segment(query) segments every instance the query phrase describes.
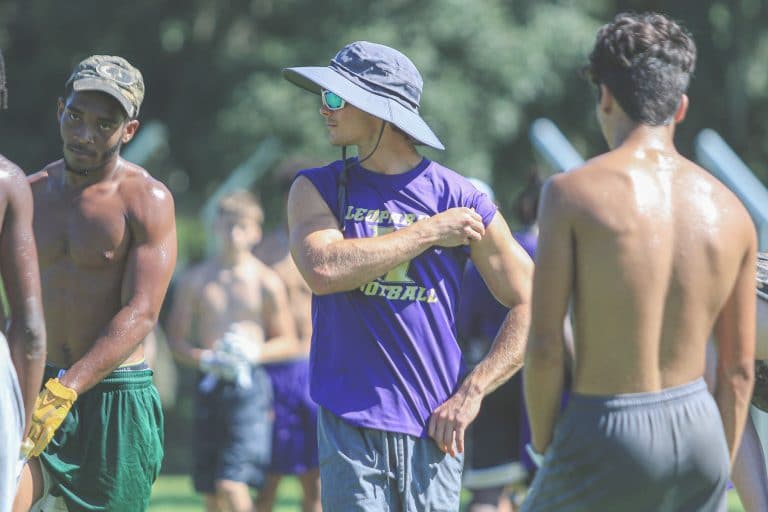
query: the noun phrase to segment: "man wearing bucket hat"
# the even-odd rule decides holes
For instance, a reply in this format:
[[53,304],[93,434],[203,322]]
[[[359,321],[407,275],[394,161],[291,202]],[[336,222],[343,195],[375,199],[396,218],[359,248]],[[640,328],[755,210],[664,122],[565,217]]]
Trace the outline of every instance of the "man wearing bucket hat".
[[[45,328],[43,320],[39,272],[36,260],[36,249],[32,232],[32,196],[24,172],[0,154],[0,216],[3,220],[0,235],[0,270],[4,290],[10,307],[9,318],[3,318],[3,330],[7,335],[7,339],[0,333],[0,511],[9,510],[16,492],[20,446],[23,434],[29,426],[31,414],[41,382],[45,357]],[[6,109],[5,65],[0,51],[0,109]]]
[[176,243],[173,200],[168,190],[145,170],[119,157],[121,146],[132,139],[140,125],[137,118],[144,94],[142,74],[122,57],[95,55],[80,62],[67,80],[63,97],[58,102],[59,131],[63,142],[63,157],[30,177],[34,203],[34,234],[38,246],[48,344],[45,384],[37,399],[28,438],[31,443],[30,459],[23,471],[15,510],[41,510],[132,512],[145,509],[163,457],[163,418],[159,397],[144,357],[143,341],[153,329],[175,265]]
[[[532,261],[512,238],[509,228],[491,200],[460,175],[418,154],[415,144],[444,149],[441,142],[418,113],[423,80],[411,61],[395,49],[368,42],[356,42],[342,48],[327,67],[304,67],[284,69],[285,79],[322,96],[321,111],[333,146],[357,146],[359,158],[344,159],[322,167],[300,171],[290,191],[288,209],[291,250],[298,267],[313,292],[313,327],[310,386],[312,398],[320,405],[318,424],[322,499],[324,510],[458,510],[465,429],[477,414],[483,397],[520,369],[528,324]],[[489,354],[467,374],[456,339],[454,320],[462,274],[467,258],[472,258],[496,297],[510,309]]]

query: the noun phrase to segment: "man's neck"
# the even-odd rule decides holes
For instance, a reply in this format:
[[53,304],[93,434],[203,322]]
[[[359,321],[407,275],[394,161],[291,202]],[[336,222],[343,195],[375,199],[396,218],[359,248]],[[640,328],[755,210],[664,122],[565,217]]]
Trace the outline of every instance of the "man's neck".
[[422,159],[421,155],[417,152],[413,144],[400,132],[394,130],[391,124],[383,124],[383,131],[371,131],[365,140],[357,143],[358,153],[362,166],[371,171],[383,174],[402,174],[416,167]]
[[250,262],[255,258],[250,251],[223,251],[217,255],[217,259],[218,263],[221,268],[233,269]]
[[677,152],[674,143],[674,124],[659,126],[651,126],[643,124],[625,124],[616,126],[612,135],[611,149],[615,149],[619,147],[635,147],[660,152]]
[[113,176],[119,169],[122,165],[121,157],[117,156],[105,164],[91,170],[75,170],[70,168],[66,162],[63,162],[64,172],[62,176],[64,185],[73,188],[83,187],[101,181],[105,181]]
[[[386,146],[383,141],[371,157],[367,159],[361,164],[365,169],[382,174],[401,174],[409,171],[418,165],[422,161],[422,156],[416,152],[412,146],[402,146],[398,147],[387,143]],[[358,146],[359,156],[364,157],[368,155]]]

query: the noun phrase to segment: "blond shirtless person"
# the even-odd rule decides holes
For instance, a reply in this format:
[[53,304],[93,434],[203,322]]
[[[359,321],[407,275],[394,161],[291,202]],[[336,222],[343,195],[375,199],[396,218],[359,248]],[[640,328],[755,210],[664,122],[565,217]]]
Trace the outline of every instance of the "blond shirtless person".
[[[599,89],[597,117],[611,150],[572,172],[551,178],[543,190],[538,257],[534,281],[533,328],[526,359],[525,387],[534,451],[545,456],[522,510],[526,511],[633,511],[724,510],[729,467],[739,446],[753,382],[756,234],[747,212],[734,195],[709,174],[681,156],[673,145],[674,126],[683,120],[689,102],[685,94],[695,61],[695,46],[689,35],[670,19],[658,14],[621,14],[599,30],[587,72]],[[573,300],[576,354],[571,401],[559,419],[564,355],[561,322]],[[707,339],[714,330],[719,350],[718,379],[713,399],[703,380]]]
[[111,56],[91,56],[78,64],[66,83],[64,96],[58,101],[58,117],[64,157],[30,177],[34,203],[34,232],[38,248],[49,355],[42,389],[34,411],[29,438],[34,444],[22,480],[15,510],[27,510],[31,502],[40,500],[32,510],[101,510],[133,512],[147,508],[151,487],[159,472],[163,454],[163,416],[157,391],[152,382],[152,372],[144,361],[142,342],[156,323],[177,256],[173,198],[166,188],[141,168],[120,158],[120,147],[132,139],[139,127],[138,114],[145,90],[141,73],[123,58]]
[[268,376],[260,364],[297,356],[299,349],[284,286],[278,275],[252,255],[252,247],[261,237],[262,210],[255,198],[247,191],[239,191],[223,198],[219,203],[213,232],[216,237],[216,253],[209,259],[187,271],[180,279],[169,318],[167,334],[171,347],[178,361],[201,370],[196,400],[194,486],[197,492],[205,494],[207,511],[249,512],[254,509],[249,488],[261,488],[270,459],[272,412],[272,393]]
[[[309,395],[309,355],[312,332],[311,304],[312,293],[291,257],[287,223],[283,223],[265,236],[255,250],[255,255],[270,266],[281,278],[288,292],[290,310],[295,324],[300,346],[301,356],[270,364],[265,367],[271,378],[274,397],[274,418],[272,442],[272,456],[266,481],[258,496],[257,506],[258,512],[270,512],[274,507],[279,483],[284,475],[296,475],[302,487],[302,512],[317,512],[321,511],[317,443],[317,405]],[[286,202],[294,176],[301,169],[311,167],[312,163],[297,159],[287,159],[276,168],[277,184]]]

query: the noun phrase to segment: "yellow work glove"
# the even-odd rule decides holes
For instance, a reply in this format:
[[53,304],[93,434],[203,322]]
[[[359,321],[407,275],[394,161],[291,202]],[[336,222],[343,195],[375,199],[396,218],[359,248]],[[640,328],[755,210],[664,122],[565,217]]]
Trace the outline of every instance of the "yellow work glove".
[[52,378],[47,381],[44,388],[37,397],[33,414],[28,438],[34,445],[28,453],[29,457],[39,456],[52,439],[56,431],[64,420],[78,396],[76,391],[60,383],[58,379]]

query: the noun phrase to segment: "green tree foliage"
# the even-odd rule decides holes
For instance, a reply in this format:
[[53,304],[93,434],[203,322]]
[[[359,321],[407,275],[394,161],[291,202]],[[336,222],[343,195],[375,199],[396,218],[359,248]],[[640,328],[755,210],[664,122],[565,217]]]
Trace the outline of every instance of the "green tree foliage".
[[143,70],[148,90],[141,118],[162,120],[170,128],[169,164],[150,170],[166,181],[172,169],[181,169],[189,176],[189,189],[177,199],[182,210],[198,207],[206,195],[267,136],[278,136],[287,152],[325,160],[339,158],[339,151],[329,146],[318,111],[319,99],[283,81],[280,72],[284,66],[323,65],[347,42],[363,39],[395,46],[411,57],[421,70],[425,81],[422,112],[449,149],[427,154],[464,173],[490,180],[504,206],[537,160],[526,137],[529,123],[541,115],[554,119],[585,156],[605,150],[594,117],[594,97],[589,84],[578,76],[598,27],[622,10],[661,10],[686,23],[697,40],[700,57],[690,94],[692,105],[688,120],[680,127],[678,139],[684,152],[691,154],[693,137],[704,127],[715,128],[765,178],[768,84],[768,35],[765,4],[759,0],[610,1],[454,0],[387,1],[335,0],[141,0],[125,3],[84,0],[64,3],[39,0],[0,0],[0,43],[8,61],[11,110],[0,114],[0,150],[32,171],[61,155],[54,113],[70,68],[80,59],[92,53],[121,53]]

